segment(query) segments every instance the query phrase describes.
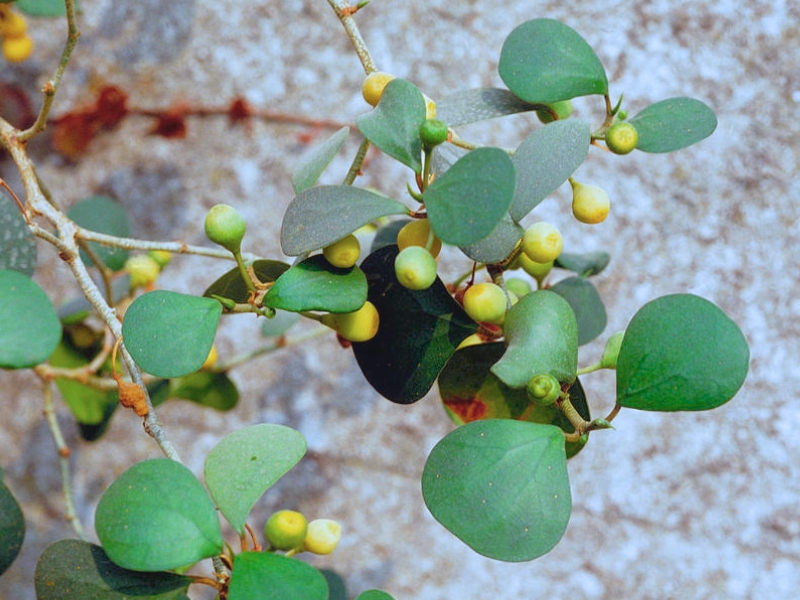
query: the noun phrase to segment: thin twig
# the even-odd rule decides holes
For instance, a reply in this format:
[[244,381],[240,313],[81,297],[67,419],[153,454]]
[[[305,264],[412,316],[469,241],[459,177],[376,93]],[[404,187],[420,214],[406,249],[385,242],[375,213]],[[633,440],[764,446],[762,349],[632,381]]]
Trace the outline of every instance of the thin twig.
[[377,70],[374,62],[360,33],[353,17],[354,11],[348,2],[342,2],[338,0],[327,0],[336,13],[353,45],[358,56],[367,75]]

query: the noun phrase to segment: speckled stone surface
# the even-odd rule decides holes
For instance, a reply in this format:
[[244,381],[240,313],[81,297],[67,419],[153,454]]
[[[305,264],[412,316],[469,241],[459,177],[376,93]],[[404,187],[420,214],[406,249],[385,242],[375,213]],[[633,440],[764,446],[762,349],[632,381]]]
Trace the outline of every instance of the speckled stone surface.
[[[344,538],[334,555],[313,562],[340,571],[352,592],[381,587],[401,600],[572,598],[603,599],[767,599],[793,596],[800,582],[800,451],[797,439],[800,339],[800,180],[797,176],[800,132],[800,6],[788,0],[730,2],[675,1],[511,2],[375,0],[356,17],[379,68],[413,80],[434,100],[455,89],[501,85],[495,68],[504,37],[518,24],[534,16],[562,19],[586,37],[608,70],[612,95],[623,93],[630,114],[659,99],[688,94],[711,104],[720,122],[714,136],[678,154],[613,156],[593,151],[576,176],[605,186],[614,204],[607,223],[594,227],[577,224],[569,214],[567,190],[561,189],[531,215],[560,225],[569,251],[607,249],[613,261],[596,282],[609,311],[608,334],[623,328],[641,304],[663,294],[689,291],[714,301],[741,326],[751,346],[751,374],[735,400],[710,413],[667,415],[626,411],[569,464],[574,508],[567,534],[552,553],[531,563],[505,564],[476,555],[434,521],[422,503],[419,480],[427,452],[452,427],[433,395],[410,407],[392,405],[367,387],[351,356],[330,337],[258,360],[232,373],[243,394],[239,408],[223,414],[172,401],[158,411],[189,468],[200,475],[204,456],[224,434],[244,425],[263,421],[290,424],[308,436],[310,455],[255,507],[253,523],[260,523],[275,508],[292,507],[343,522]],[[102,83],[122,86],[138,108],[163,108],[181,102],[223,107],[239,94],[258,107],[350,123],[367,108],[359,94],[363,73],[335,16],[324,0],[141,0],[135,3],[84,0],[79,45],[54,107],[56,115],[85,103]],[[289,175],[312,133],[318,140],[326,133],[295,125],[258,122],[232,129],[224,117],[191,118],[185,140],[167,140],[147,135],[153,120],[131,116],[117,131],[99,136],[82,159],[70,164],[48,153],[43,140],[32,145],[42,176],[64,207],[96,192],[114,195],[131,211],[135,236],[203,243],[202,216],[216,202],[236,203],[249,220],[247,250],[277,257],[281,213],[293,196]],[[72,534],[64,520],[57,461],[41,412],[40,384],[29,373],[0,373],[0,449],[6,482],[25,506],[28,532],[21,557],[0,580],[0,598],[34,598],[32,582],[36,559],[47,544]],[[106,437],[93,444],[81,442],[65,408],[58,409],[71,448],[75,494],[81,518],[90,531],[95,504],[105,487],[133,462],[159,454],[133,415],[118,412]],[[36,55],[18,67],[0,63],[0,80],[22,82],[33,94],[55,65],[61,49],[63,22],[31,20]],[[185,256],[164,274],[163,288],[198,294],[227,264]],[[527,116],[464,129],[476,141],[514,147],[536,123]],[[223,358],[258,345],[257,321],[245,316],[226,321],[217,341]],[[408,174],[376,154],[360,182],[401,198]],[[76,292],[65,269],[43,245],[37,277],[56,300]],[[613,405],[614,377],[598,373],[583,380],[598,415]],[[596,124],[602,115],[601,102],[576,100],[576,115]],[[351,139],[325,181],[341,180],[357,140]],[[581,363],[586,365],[603,351],[600,341],[584,347]],[[17,180],[8,161],[0,162],[0,175],[14,185]]]

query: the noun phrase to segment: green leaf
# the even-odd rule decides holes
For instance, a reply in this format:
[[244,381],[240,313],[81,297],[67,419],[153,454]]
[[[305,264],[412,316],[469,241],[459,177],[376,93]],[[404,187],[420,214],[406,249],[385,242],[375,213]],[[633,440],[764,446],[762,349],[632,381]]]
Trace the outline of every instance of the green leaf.
[[536,110],[537,106],[523,101],[508,90],[497,88],[480,88],[475,89],[456,91],[436,101],[436,117],[452,127],[528,111]]
[[325,579],[318,569],[296,559],[277,554],[258,552],[242,552],[236,556],[230,582],[228,600],[328,600],[328,587]]
[[305,311],[323,311],[341,313],[351,312],[359,309],[367,299],[367,282],[364,273],[357,267],[343,269],[332,267],[322,255],[315,255],[292,267],[277,279],[264,298],[264,305],[273,308],[296,312]]
[[514,166],[507,153],[498,148],[478,148],[463,156],[448,170],[436,178],[423,193],[431,226],[436,234],[443,242],[461,246],[475,244],[490,234],[507,213],[514,197],[516,178]]
[[[240,303],[246,303],[250,297],[250,292],[242,278],[241,272],[237,266],[221,276],[207,288],[203,295],[205,297],[217,296],[230,299]],[[289,265],[280,261],[261,259],[253,262],[249,265],[262,283],[269,283],[274,281],[289,269]]]
[[504,325],[505,338],[507,349],[504,355],[490,370],[510,388],[523,388],[534,375],[549,373],[561,382],[571,382],[575,380],[577,369],[577,356],[578,338],[576,317],[570,305],[560,295],[548,290],[539,290],[524,296],[508,311]]
[[54,351],[61,339],[62,329],[53,304],[39,285],[24,274],[11,270],[0,270],[0,368],[18,369],[32,367],[46,361]]
[[586,277],[598,274],[604,270],[609,263],[610,257],[608,253],[601,251],[581,254],[569,253],[561,253],[555,262],[555,266],[564,269],[572,271],[583,277]]
[[603,331],[607,323],[607,316],[605,308],[599,295],[593,284],[583,277],[574,276],[558,282],[549,289],[566,299],[575,313],[578,327],[578,344],[583,345],[598,337]]
[[99,501],[95,516],[96,531],[106,553],[113,562],[124,568],[139,571],[157,571],[175,569],[220,554],[224,546],[216,510],[203,486],[185,466],[170,459],[151,459],[137,464],[127,470],[108,488]]
[[661,101],[649,106],[628,121],[636,127],[638,134],[637,149],[652,153],[666,153],[687,147],[704,139],[713,133],[717,125],[717,120],[713,110],[699,100],[683,97],[679,97]]
[[736,324],[711,302],[691,294],[675,294],[656,299],[643,306],[634,316],[625,332],[617,363],[617,403],[625,407],[655,411],[687,411],[708,410],[723,404],[732,398],[743,384],[749,368],[749,348],[744,336]]
[[365,189],[344,185],[342,186],[319,186],[303,191],[295,197],[289,205],[284,216],[281,231],[281,244],[283,252],[289,256],[296,256],[322,248],[335,242],[375,219],[389,215],[409,215],[409,210],[403,204]]
[[320,572],[326,580],[329,590],[329,596],[328,600],[349,600],[350,597],[347,591],[345,583],[342,577],[334,571],[329,569],[320,569]]
[[426,290],[415,291],[402,287],[395,277],[394,260],[398,252],[397,246],[387,246],[376,251],[366,258],[361,265],[369,281],[369,299],[376,307],[380,316],[380,324],[377,334],[371,341],[352,344],[358,364],[370,385],[387,399],[400,404],[410,404],[422,398],[432,386],[442,368],[461,342],[477,330],[477,326],[454,300],[439,278]]
[[[58,17],[66,15],[65,5],[63,0],[17,0],[16,6],[21,11],[31,16],[42,17]],[[76,1],[75,4],[76,11],[80,11],[80,3]]]
[[[90,197],[75,204],[67,212],[67,216],[80,226],[96,232],[121,237],[130,237],[130,225],[127,213],[119,203],[110,197],[98,195]],[[122,270],[130,252],[124,249],[100,244],[96,242],[89,242],[89,245],[102,262],[111,270],[116,272]],[[87,254],[81,251],[81,260],[88,265],[92,265],[91,260]]]
[[404,226],[412,221],[412,219],[401,218],[393,220],[386,224],[379,227],[371,243],[369,253],[372,253],[383,247],[396,244],[397,236],[399,232]]
[[509,89],[521,99],[530,103],[550,103],[591,94],[605,95],[608,90],[608,80],[604,69],[598,57],[589,45],[577,32],[561,22],[550,19],[534,19],[515,28],[504,42],[498,67],[500,77]]
[[256,501],[303,457],[306,451],[306,442],[302,434],[291,428],[275,424],[258,424],[235,431],[224,437],[206,457],[204,472],[207,486],[220,511],[239,534],[243,533],[246,519]]
[[515,221],[519,221],[544,199],[565,182],[586,159],[591,139],[590,127],[585,122],[574,119],[556,121],[533,131],[517,149],[513,156],[513,162],[517,175],[517,186],[510,214]]
[[17,557],[22,546],[25,535],[25,522],[23,513],[16,499],[2,480],[2,471],[0,471],[0,576],[8,569]]
[[471,245],[462,247],[462,252],[471,259],[477,262],[490,264],[501,262],[511,254],[524,232],[521,226],[513,221],[507,212],[491,233],[483,239]]
[[[87,425],[98,425],[106,421],[114,411],[118,403],[118,395],[116,391],[101,391],[75,380],[59,377],[54,380],[61,395],[78,422]],[[50,357],[50,364],[55,367],[78,368],[91,362],[62,341]]]
[[422,145],[419,134],[419,127],[426,119],[426,108],[423,96],[419,89],[407,80],[394,79],[385,87],[379,103],[372,111],[357,118],[357,126],[362,135],[382,151],[418,173],[422,171],[421,153]]
[[36,567],[35,582],[37,600],[129,600],[133,598],[140,600],[183,600],[192,581],[189,577],[167,572],[143,573],[124,569],[113,563],[100,546],[73,539],[64,539],[51,544],[40,557]]
[[122,327],[125,346],[139,366],[145,371],[158,377],[179,377],[197,370],[203,365],[210,351],[221,313],[222,308],[218,301],[164,290],[156,290],[138,297],[130,306],[126,312]]
[[563,433],[558,427],[503,419],[472,422],[451,432],[434,447],[425,465],[422,480],[423,497],[434,518],[478,553],[498,560],[517,562],[532,560],[549,552],[558,542],[566,530],[571,510],[571,497],[566,465]]
[[30,277],[34,272],[37,260],[37,251],[34,237],[29,228],[16,203],[4,193],[0,192],[0,270],[14,270]]
[[383,591],[379,590],[367,590],[358,595],[355,600],[394,600],[393,596]]
[[170,381],[170,397],[184,399],[221,411],[228,411],[235,407],[239,399],[239,393],[235,385],[226,373],[219,373],[200,371]]
[[319,178],[342,147],[349,135],[350,128],[346,125],[316,147],[299,161],[292,174],[292,182],[295,194],[299,193],[314,186]]

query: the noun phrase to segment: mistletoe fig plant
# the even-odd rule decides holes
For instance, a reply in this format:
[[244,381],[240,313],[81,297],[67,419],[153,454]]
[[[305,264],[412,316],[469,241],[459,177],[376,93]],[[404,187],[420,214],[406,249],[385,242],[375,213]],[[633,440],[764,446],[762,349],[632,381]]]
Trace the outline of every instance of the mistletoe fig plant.
[[[227,433],[204,458],[204,484],[184,465],[157,413],[159,404],[176,397],[224,411],[237,405],[238,391],[213,343],[219,327],[244,312],[264,323],[253,334],[277,337],[272,349],[286,345],[286,330],[302,317],[334,331],[376,393],[401,406],[421,401],[436,386],[443,410],[456,426],[432,448],[421,477],[423,499],[436,520],[479,554],[506,562],[530,561],[554,549],[569,525],[573,495],[566,461],[591,449],[591,435],[607,435],[621,409],[665,412],[710,410],[734,398],[748,372],[749,348],[738,326],[709,300],[681,293],[654,299],[630,316],[626,330],[607,336],[604,355],[594,363],[583,346],[604,335],[608,314],[594,281],[610,262],[607,252],[576,253],[539,205],[568,182],[573,190],[572,206],[547,203],[585,223],[602,223],[611,205],[603,189],[575,181],[576,170],[597,151],[665,153],[699,143],[717,127],[713,111],[700,100],[682,97],[658,101],[623,122],[601,60],[577,31],[553,19],[533,18],[511,31],[499,51],[498,74],[505,87],[458,90],[434,102],[413,82],[378,71],[355,24],[358,9],[329,0],[366,72],[361,91],[370,108],[309,152],[291,177],[295,194],[281,219],[280,245],[292,262],[242,252],[249,222],[235,207],[221,203],[208,210],[203,229],[214,247],[131,239],[126,213],[111,197],[92,197],[64,212],[43,192],[25,146],[47,120],[50,95],[34,128],[21,131],[0,118],[0,143],[21,171],[26,197],[6,204],[12,250],[0,263],[0,368],[33,369],[47,390],[57,388],[88,441],[102,436],[119,405],[133,409],[165,456],[131,465],[100,496],[94,520],[99,546],[82,539],[57,541],[41,555],[35,581],[38,598],[120,598],[123,590],[138,589],[147,598],[185,598],[189,586],[211,586],[221,599],[275,598],[312,600],[329,598],[329,579],[303,559],[304,552],[327,556],[348,533],[331,514],[309,521],[296,510],[277,510],[263,525],[263,545],[248,522],[254,506],[306,453],[306,439],[292,428],[264,422]],[[36,263],[34,236],[54,246],[83,293],[57,310],[33,276]],[[157,289],[176,252],[236,263],[194,294]],[[520,145],[504,149],[459,136],[459,126],[526,112],[538,115]],[[403,167],[410,183],[400,190],[376,190],[356,185],[372,146]],[[4,522],[0,567],[13,562],[25,526],[16,502],[4,483],[0,488]],[[610,413],[593,417],[593,372],[614,370],[617,391]],[[352,134],[361,141],[341,185],[318,184]],[[572,100],[595,101],[603,115],[596,124],[572,115]],[[74,1],[64,1],[70,32],[61,67],[68,65],[78,32]],[[67,492],[67,513],[79,539],[85,537]],[[69,455],[54,419],[50,424],[62,460]],[[220,517],[238,537],[238,549],[224,540]],[[357,598],[391,598],[387,593],[371,589]],[[198,563],[208,570],[201,576],[185,567]]]

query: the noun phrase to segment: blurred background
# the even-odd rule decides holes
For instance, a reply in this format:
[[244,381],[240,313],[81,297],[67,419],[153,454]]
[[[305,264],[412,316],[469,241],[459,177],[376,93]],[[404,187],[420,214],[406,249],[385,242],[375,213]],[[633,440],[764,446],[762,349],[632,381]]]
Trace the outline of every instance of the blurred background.
[[[226,433],[255,422],[278,422],[298,428],[309,440],[309,455],[257,504],[251,520],[257,530],[272,511],[283,507],[341,521],[345,535],[335,554],[312,561],[342,574],[353,596],[366,589],[383,588],[400,600],[572,598],[603,599],[751,599],[789,597],[800,584],[800,451],[797,440],[800,339],[799,235],[800,5],[787,1],[706,2],[689,0],[489,3],[473,0],[374,0],[355,17],[378,68],[410,80],[435,100],[455,90],[502,85],[496,69],[502,42],[515,26],[536,16],[563,20],[589,41],[608,71],[612,99],[622,94],[630,116],[659,99],[691,95],[713,107],[720,125],[707,141],[673,154],[616,156],[593,149],[575,178],[604,186],[612,200],[611,216],[601,226],[582,225],[571,217],[567,185],[535,209],[527,220],[549,220],[562,228],[566,252],[608,250],[612,264],[595,280],[610,318],[602,338],[582,348],[581,365],[597,361],[607,336],[622,329],[642,304],[666,293],[691,292],[713,301],[740,325],[751,346],[751,374],[735,399],[713,412],[693,414],[620,413],[611,431],[599,432],[569,465],[574,508],[566,535],[553,552],[531,563],[505,564],[478,556],[435,522],[423,505],[419,480],[429,449],[452,428],[435,393],[411,406],[392,405],[367,386],[350,352],[341,348],[332,334],[255,360],[231,373],[242,395],[238,407],[226,414],[173,399],[158,412],[187,465],[200,476],[205,455]],[[290,172],[309,147],[369,109],[359,94],[364,73],[339,22],[324,0],[138,0],[82,0],[80,40],[57,95],[53,118],[90,106],[103,86],[117,86],[139,112],[78,148],[59,139],[54,127],[29,145],[41,177],[64,208],[95,193],[113,196],[130,212],[134,237],[207,244],[202,225],[205,212],[218,201],[235,205],[249,221],[244,250],[282,260],[278,239],[282,213],[293,197]],[[24,507],[28,533],[19,559],[0,579],[0,597],[32,599],[36,559],[48,544],[74,534],[64,520],[60,476],[54,447],[42,415],[41,384],[31,373],[2,372],[0,445],[5,481]],[[131,411],[118,411],[106,435],[94,443],[82,441],[66,407],[56,404],[72,455],[73,482],[79,515],[90,532],[95,506],[104,489],[133,462],[160,455]],[[14,65],[0,60],[0,115],[13,121],[39,109],[41,87],[58,63],[67,29],[62,19],[29,18],[29,32],[36,45],[31,59]],[[161,288],[198,294],[232,265],[199,257],[176,257],[159,280]],[[461,135],[482,143],[514,148],[539,122],[530,114],[464,128]],[[265,344],[255,316],[226,317],[216,340],[222,360]],[[409,173],[386,158],[373,153],[359,183],[403,200]],[[56,303],[77,293],[78,288],[51,248],[41,245],[36,276]],[[605,414],[614,403],[614,374],[600,373],[582,379],[595,414]],[[279,117],[232,123],[226,111],[236,98]],[[603,118],[602,98],[576,99],[574,115],[598,126]],[[340,182],[360,138],[355,134],[322,180]],[[0,154],[0,174],[16,191],[22,190],[12,162]],[[202,106],[209,114],[168,119]],[[298,125],[298,117],[332,122]]]

